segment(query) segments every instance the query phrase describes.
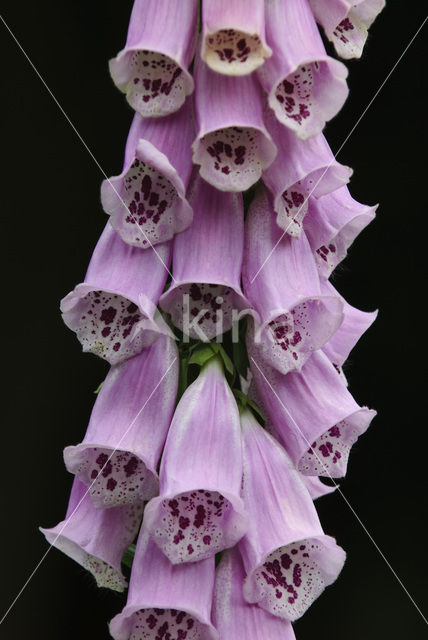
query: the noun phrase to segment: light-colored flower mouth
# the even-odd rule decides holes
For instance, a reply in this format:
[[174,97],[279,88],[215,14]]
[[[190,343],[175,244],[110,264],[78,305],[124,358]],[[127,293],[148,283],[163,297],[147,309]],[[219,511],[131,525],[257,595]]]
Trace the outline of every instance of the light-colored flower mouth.
[[311,118],[313,110],[316,105],[314,98],[315,87],[317,80],[317,76],[320,71],[320,64],[326,64],[314,61],[303,64],[278,84],[274,92],[277,104],[288,122],[288,126],[296,131],[305,128],[305,121]]
[[242,75],[250,73],[263,64],[266,53],[260,38],[257,34],[250,34],[234,29],[222,29],[207,35],[204,41],[204,49],[203,56],[206,63],[215,71],[230,75]]
[[[90,291],[83,297],[77,300],[72,310],[67,314],[73,314],[74,320],[72,327],[82,345],[84,352],[91,352],[114,364],[138,354],[146,344],[143,334],[133,335],[134,326],[145,318],[135,303],[118,294],[100,290]],[[64,313],[64,319],[68,325],[67,319]]]
[[229,500],[217,491],[210,491],[201,489],[183,493],[171,498],[164,499],[158,507],[157,525],[153,531],[153,538],[165,554],[173,563],[192,562],[208,558],[230,545],[228,540],[230,533],[226,531],[230,526],[230,522],[233,508]]
[[351,419],[341,421],[329,429],[318,438],[304,454],[301,458],[298,465],[299,471],[307,475],[319,475],[335,477],[341,477],[345,475],[350,451],[353,445],[356,442],[361,431],[353,426]]
[[181,68],[169,57],[157,52],[144,50],[138,50],[131,53],[129,64],[130,70],[130,79],[126,89],[127,101],[140,115],[157,117],[166,115],[175,111],[183,104],[185,97],[189,92],[187,77]]
[[100,508],[116,507],[128,504],[140,503],[154,496],[158,488],[158,483],[152,472],[147,469],[143,461],[129,451],[118,450],[114,451],[108,448],[96,447],[82,447],[75,452],[75,448],[70,448],[67,457],[69,462],[68,466],[81,482],[89,487],[89,494],[95,507]]
[[151,608],[149,609],[143,609],[133,614],[132,619],[131,635],[129,636],[129,640],[158,640],[167,638],[181,640],[202,640],[204,636],[199,622],[185,612],[172,609]]
[[[128,210],[123,211],[120,207],[120,214],[115,216],[114,225],[120,233],[121,237],[127,242],[135,246],[148,247],[173,236],[175,223],[173,209],[179,197],[175,188],[161,173],[151,166],[136,158],[123,179],[123,198]],[[168,228],[172,230],[168,236]]]
[[320,568],[311,556],[315,552],[320,552],[321,548],[315,541],[305,539],[280,548],[269,555],[263,565],[254,572],[253,579],[260,598],[258,604],[273,614],[286,619],[294,620],[300,617],[324,589],[325,583]]
[[201,165],[200,173],[205,180],[220,190],[229,191],[243,191],[247,189],[259,179],[264,168],[269,165],[273,158],[272,153],[272,144],[263,132],[252,127],[230,127],[222,129],[218,129],[207,134],[194,144],[194,162]]

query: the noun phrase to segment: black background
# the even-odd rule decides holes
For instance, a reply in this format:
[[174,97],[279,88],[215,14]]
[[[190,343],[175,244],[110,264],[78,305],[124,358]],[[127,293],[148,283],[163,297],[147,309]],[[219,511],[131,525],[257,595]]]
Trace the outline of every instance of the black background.
[[[75,335],[62,324],[57,302],[82,279],[94,245],[106,221],[98,199],[102,174],[3,25],[1,25],[2,138],[3,183],[1,192],[3,321],[1,363],[7,386],[0,410],[3,416],[1,469],[2,615],[48,548],[37,526],[52,526],[63,518],[72,480],[62,464],[62,447],[82,440],[94,398],[93,392],[106,374],[107,364],[90,355],[82,355]],[[379,416],[354,448],[342,490],[416,602],[423,608],[427,567],[425,515],[426,417],[426,307],[425,268],[427,248],[423,227],[427,180],[423,132],[426,116],[423,94],[425,28],[419,35],[339,155],[339,161],[353,167],[352,196],[365,203],[381,202],[376,221],[359,237],[334,282],[351,303],[367,310],[380,309],[378,321],[354,350],[346,370],[356,400],[378,409]],[[124,44],[131,0],[5,2],[2,15],[108,176],[121,171],[123,149],[132,112],[109,78],[107,62]],[[348,551],[348,559],[341,576],[294,627],[298,640],[338,636],[341,640],[423,638],[426,632],[423,620],[340,495],[334,495],[317,502],[324,528]],[[1,627],[5,638],[108,639],[107,621],[123,607],[123,597],[97,588],[90,575],[56,550],[50,551]],[[325,130],[332,149],[337,150],[423,21],[423,2],[391,0],[373,28],[362,60],[349,63],[351,96],[339,115]]]

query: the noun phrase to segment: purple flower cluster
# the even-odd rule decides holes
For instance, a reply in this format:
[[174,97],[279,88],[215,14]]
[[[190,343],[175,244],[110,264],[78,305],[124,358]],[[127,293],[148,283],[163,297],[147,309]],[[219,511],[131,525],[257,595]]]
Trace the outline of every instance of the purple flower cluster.
[[349,391],[342,367],[352,349],[377,316],[351,307],[328,280],[360,231],[374,218],[375,208],[356,203],[346,186],[353,171],[336,161],[321,130],[347,99],[346,67],[326,53],[316,22],[320,24],[342,58],[359,57],[370,25],[385,4],[378,0],[203,0],[201,15],[198,0],[135,0],[125,48],[110,63],[111,76],[135,112],[126,145],[122,174],[103,182],[100,196],[109,220],[96,246],[85,279],[60,302],[64,321],[76,334],[84,349],[106,359],[112,365],[97,397],[83,442],[64,450],[65,466],[75,477],[65,520],[52,529],[42,529],[48,541],[92,572],[98,585],[122,592],[127,586],[122,561],[134,553],[126,607],[109,624],[114,640],[224,640],[256,638],[295,638],[291,622],[302,616],[315,599],[339,576],[346,554],[322,529],[313,500],[334,490],[319,477],[344,477],[351,447],[369,425],[376,412],[358,405]]

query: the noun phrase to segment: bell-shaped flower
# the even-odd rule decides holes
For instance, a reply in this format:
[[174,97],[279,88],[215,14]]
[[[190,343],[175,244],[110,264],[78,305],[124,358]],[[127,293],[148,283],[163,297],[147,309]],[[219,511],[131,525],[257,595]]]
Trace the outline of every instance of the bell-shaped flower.
[[230,329],[239,311],[248,308],[248,302],[242,294],[240,283],[243,250],[244,216],[242,195],[222,192],[212,187],[198,176],[193,185],[189,199],[194,211],[194,219],[192,225],[185,231],[175,237],[173,253],[173,280],[169,289],[160,297],[160,307],[171,315],[173,324],[187,336],[204,341],[208,341]]
[[202,4],[202,58],[213,71],[227,75],[238,76],[249,74],[264,63],[264,59],[271,56],[272,52],[265,39],[264,3],[259,0],[208,0],[204,0]]
[[276,221],[279,226],[290,235],[298,238],[302,229],[302,221],[308,210],[308,199],[310,195],[318,198],[337,189],[348,182],[352,174],[352,169],[340,164],[335,159],[323,133],[306,140],[301,140],[287,127],[278,121],[271,110],[267,109],[265,113],[265,122],[271,136],[278,146],[278,153],[273,163],[263,173],[263,181],[272,193],[274,209],[277,215]]
[[104,210],[111,216],[110,220],[112,225],[126,243],[145,248],[170,240],[174,235],[188,227],[192,220],[192,210],[186,199],[186,192],[192,169],[190,148],[194,135],[194,130],[190,100],[186,100],[185,105],[177,112],[162,119],[144,118],[135,113],[126,144],[124,164],[122,173],[103,182],[101,190],[101,198]]
[[368,29],[385,6],[385,0],[308,0],[317,21],[323,28],[328,39],[333,43],[338,55],[344,59],[357,58],[361,56],[368,34]]
[[273,615],[257,605],[250,604],[243,598],[243,584],[246,576],[239,550],[236,547],[224,553],[216,570],[216,574],[213,605],[213,622],[222,640],[295,640],[295,636],[290,622]]
[[155,117],[164,116],[178,110],[184,102],[187,95],[192,94],[194,87],[193,78],[187,70],[194,56],[197,29],[198,9],[198,0],[187,0],[181,3],[174,0],[135,0],[130,20],[125,48],[109,63],[111,75],[116,86],[126,94],[127,101],[137,112],[146,117]]
[[[264,419],[264,427],[268,433],[280,442],[281,438],[273,425],[266,407],[263,401],[263,397],[259,392],[256,385],[251,371],[250,370],[251,381],[248,388],[248,398],[259,408],[263,415]],[[315,500],[319,498],[332,493],[338,488],[338,484],[330,485],[325,484],[318,476],[312,476],[304,475],[299,471],[300,477],[307,489],[312,499]]]
[[346,257],[348,249],[362,230],[374,219],[377,205],[373,206],[363,205],[354,200],[350,194],[347,186],[343,186],[337,190],[318,199],[309,198],[308,212],[304,221],[304,229],[316,258],[319,273],[324,278],[328,278],[339,263]]
[[257,72],[261,82],[268,95],[269,104],[278,119],[303,139],[314,136],[321,132],[326,122],[335,116],[344,104],[348,94],[348,90],[346,82],[347,70],[343,64],[327,55],[307,0],[265,0],[266,34],[268,43],[273,50],[273,54]]
[[218,634],[211,622],[211,606],[215,575],[214,558],[208,559],[201,562],[177,566],[172,565],[151,540],[143,525],[139,535],[132,567],[127,603],[122,612],[114,617],[110,624],[110,633],[115,640],[219,640]]
[[376,412],[365,407],[360,407],[347,389],[346,384],[326,355],[320,350],[313,353],[300,372],[292,372],[284,376],[274,369],[267,366],[250,352],[250,361],[256,385],[263,399],[265,408],[274,427],[297,469],[305,475],[317,475],[335,477],[345,476],[350,450],[360,435],[366,431]]
[[258,423],[250,411],[246,410],[241,414],[244,460],[243,491],[244,502],[249,515],[249,528],[239,545],[246,573],[243,591],[245,599],[251,603],[256,603],[274,615],[292,621],[300,617],[327,586],[334,582],[341,570],[345,560],[345,553],[336,543],[334,539],[324,534],[311,498],[297,471],[283,449]]
[[101,388],[94,406],[87,431],[82,443],[75,446],[65,447],[64,456],[66,468],[88,487],[89,494],[96,508],[110,507],[148,500],[158,492],[157,467],[173,414],[178,382],[178,351],[173,338],[161,335],[153,345],[138,355],[117,366],[111,368]]
[[94,250],[83,284],[79,284],[61,302],[62,317],[66,325],[75,332],[85,352],[91,352],[114,364],[136,355],[145,347],[151,344],[157,336],[159,330],[155,317],[157,303],[162,292],[167,278],[171,255],[171,246],[167,243],[143,251],[125,244],[108,222]]
[[264,124],[262,91],[253,74],[239,78],[222,75],[213,71],[197,56],[195,60],[195,103],[197,136],[193,144],[193,162],[200,165],[200,173],[203,178],[218,189],[225,191],[245,191],[260,178],[263,170],[274,161],[277,150]]
[[337,295],[322,295],[316,268],[311,249],[304,233],[298,238],[293,238],[283,233],[275,223],[271,202],[266,189],[261,189],[249,208],[246,221],[243,278],[244,292],[259,316],[256,322],[250,321],[247,342],[253,342],[258,356],[283,373],[296,369],[300,369],[313,351],[321,347],[339,327],[343,319],[342,302]]
[[196,381],[187,388],[176,409],[165,446],[160,469],[160,495],[149,502],[145,510],[144,526],[149,530],[155,541],[172,563],[192,562],[207,558],[224,549],[233,546],[245,533],[247,526],[247,518],[240,495],[242,476],[242,447],[238,408],[231,390],[224,376],[222,365],[217,356],[206,361]]
[[73,483],[65,519],[53,528],[49,529],[40,528],[49,544],[60,550],[90,572],[94,577],[99,587],[103,587],[122,592],[127,585],[121,569],[121,560],[124,553],[136,536],[140,524],[143,507],[139,505],[127,505],[113,509],[103,510],[96,509],[91,502],[86,486],[76,478]]
[[321,282],[321,290],[327,295],[337,295],[342,299],[343,305],[344,320],[339,328],[333,335],[328,342],[323,345],[323,350],[333,364],[340,368],[344,364],[350,353],[364,333],[366,332],[376,319],[377,315],[377,311],[371,312],[366,312],[358,309],[349,304],[336,290],[332,284],[327,280]]

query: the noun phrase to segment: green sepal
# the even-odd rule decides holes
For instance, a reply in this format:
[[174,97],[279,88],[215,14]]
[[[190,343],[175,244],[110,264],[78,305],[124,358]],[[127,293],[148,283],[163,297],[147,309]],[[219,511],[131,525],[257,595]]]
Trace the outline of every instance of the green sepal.
[[102,381],[94,392],[94,394],[98,394],[100,391],[104,382],[105,381]]
[[135,544],[131,544],[128,548],[123,555],[121,560],[122,564],[128,567],[128,568],[132,568],[133,561],[135,553],[136,546]]
[[260,408],[241,391],[237,389],[233,389],[233,393],[235,397],[240,413],[247,407],[251,408],[263,422],[263,425],[266,421],[266,418]]

